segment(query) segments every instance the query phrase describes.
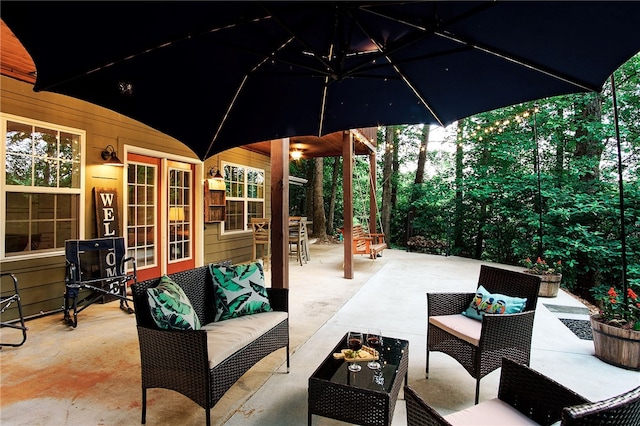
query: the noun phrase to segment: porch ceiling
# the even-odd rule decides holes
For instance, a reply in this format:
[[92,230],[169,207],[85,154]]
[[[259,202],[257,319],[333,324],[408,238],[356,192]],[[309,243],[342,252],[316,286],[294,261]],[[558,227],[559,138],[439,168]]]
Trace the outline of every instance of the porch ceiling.
[[31,57],[24,48],[12,32],[3,21],[0,20],[0,60],[1,74],[10,77],[33,84],[35,83],[35,73],[36,67]]
[[[4,22],[0,19],[0,74],[34,85],[36,78],[36,67],[31,57],[23,46]],[[311,136],[290,137],[291,150],[298,150],[302,152],[302,158],[309,158],[342,156],[342,132],[336,132],[323,137]],[[376,145],[376,128],[354,130],[354,155],[368,155]],[[255,152],[270,155],[270,140],[246,145],[241,148]]]

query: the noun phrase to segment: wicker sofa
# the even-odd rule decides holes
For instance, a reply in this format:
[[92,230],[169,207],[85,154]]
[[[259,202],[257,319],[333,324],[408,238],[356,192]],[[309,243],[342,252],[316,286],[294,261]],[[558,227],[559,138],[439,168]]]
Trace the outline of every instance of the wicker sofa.
[[621,395],[597,402],[592,402],[546,376],[526,366],[504,358],[503,361],[497,398],[485,401],[466,409],[443,416],[425,402],[411,386],[405,386],[405,396],[408,426],[443,426],[477,424],[528,425],[534,424],[545,425],[580,426],[602,425],[635,426],[640,424],[640,386]]
[[158,286],[160,278],[140,282],[132,286],[141,356],[142,394],[142,425],[146,422],[146,391],[150,388],[162,388],[174,390],[188,397],[206,410],[206,424],[210,426],[210,410],[233,384],[258,361],[280,348],[286,347],[287,373],[290,367],[289,352],[288,289],[276,288],[267,288],[272,312],[264,312],[221,321],[214,321],[216,311],[213,281],[208,265],[169,275],[170,279],[183,289],[203,327],[197,330],[165,330],[158,327],[150,312],[147,289]]

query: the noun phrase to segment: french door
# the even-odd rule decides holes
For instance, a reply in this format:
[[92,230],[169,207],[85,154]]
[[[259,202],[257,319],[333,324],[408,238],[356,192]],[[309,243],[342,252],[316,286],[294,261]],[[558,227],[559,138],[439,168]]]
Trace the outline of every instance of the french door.
[[194,246],[194,166],[192,165],[139,154],[129,153],[127,157],[127,208],[126,222],[128,255],[136,259],[138,281],[158,277],[165,273],[172,273],[195,267]]
[[193,189],[195,180],[194,165],[172,161],[168,161],[167,174],[168,174],[167,185],[168,224],[167,231],[168,238],[165,246],[168,256],[167,273],[174,273],[195,267],[194,238],[194,193]]

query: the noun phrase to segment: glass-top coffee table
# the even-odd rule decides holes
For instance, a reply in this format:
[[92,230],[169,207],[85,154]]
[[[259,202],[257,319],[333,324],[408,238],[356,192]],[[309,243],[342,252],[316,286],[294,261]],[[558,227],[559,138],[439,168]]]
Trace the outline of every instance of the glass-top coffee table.
[[308,396],[308,424],[311,425],[313,414],[362,425],[391,425],[396,400],[403,383],[407,380],[409,341],[383,336],[383,346],[381,353],[384,363],[384,367],[377,371],[371,370],[363,361],[361,371],[353,373],[347,370],[348,363],[341,359],[335,359],[332,353],[337,353],[346,348],[347,333],[340,341],[319,366],[309,379]]

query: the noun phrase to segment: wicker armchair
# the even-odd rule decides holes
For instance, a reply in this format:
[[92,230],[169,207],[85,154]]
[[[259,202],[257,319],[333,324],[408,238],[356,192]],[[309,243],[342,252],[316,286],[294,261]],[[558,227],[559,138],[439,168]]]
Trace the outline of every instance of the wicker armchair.
[[637,387],[625,393],[602,401],[587,403],[576,406],[567,407],[563,410],[561,425],[572,426],[591,426],[602,425],[635,426],[640,425],[640,387]]
[[[289,328],[287,318],[215,366],[210,367],[207,343],[207,332],[203,330],[162,330],[157,327],[151,316],[147,296],[147,288],[156,286],[160,279],[152,279],[132,285],[141,358],[142,396],[142,424],[146,423],[146,404],[147,388],[162,388],[174,390],[188,397],[205,409],[207,426],[211,424],[210,410],[235,382],[256,363],[275,350],[286,347],[286,364],[288,373],[290,367],[289,346]],[[192,304],[202,324],[212,323],[215,315],[213,284],[207,265],[193,269],[169,275],[185,292]],[[288,312],[288,289],[278,288],[266,288],[273,311]]]
[[[487,291],[527,299],[523,312],[511,314],[486,314],[481,322],[464,317],[461,313],[470,305],[475,293],[427,293],[427,333],[426,378],[429,374],[429,352],[434,351],[444,352],[458,361],[476,381],[475,404],[479,401],[480,379],[501,366],[502,358],[506,357],[522,364],[529,365],[534,318],[540,284],[540,276],[482,265],[477,286],[482,285]],[[479,339],[465,339],[458,332],[444,329],[438,322],[440,316],[454,316],[460,315],[462,321],[472,321],[479,328]]]
[[530,424],[530,420],[542,425],[550,425],[561,420],[560,425],[573,426],[607,425],[632,426],[640,424],[640,387],[619,396],[602,401],[593,403],[551,379],[528,367],[505,358],[503,362],[497,399],[486,401],[472,407],[443,417],[431,407],[409,386],[405,386],[404,394],[406,405],[408,426],[422,426],[472,424],[479,424],[478,418],[494,424]]

